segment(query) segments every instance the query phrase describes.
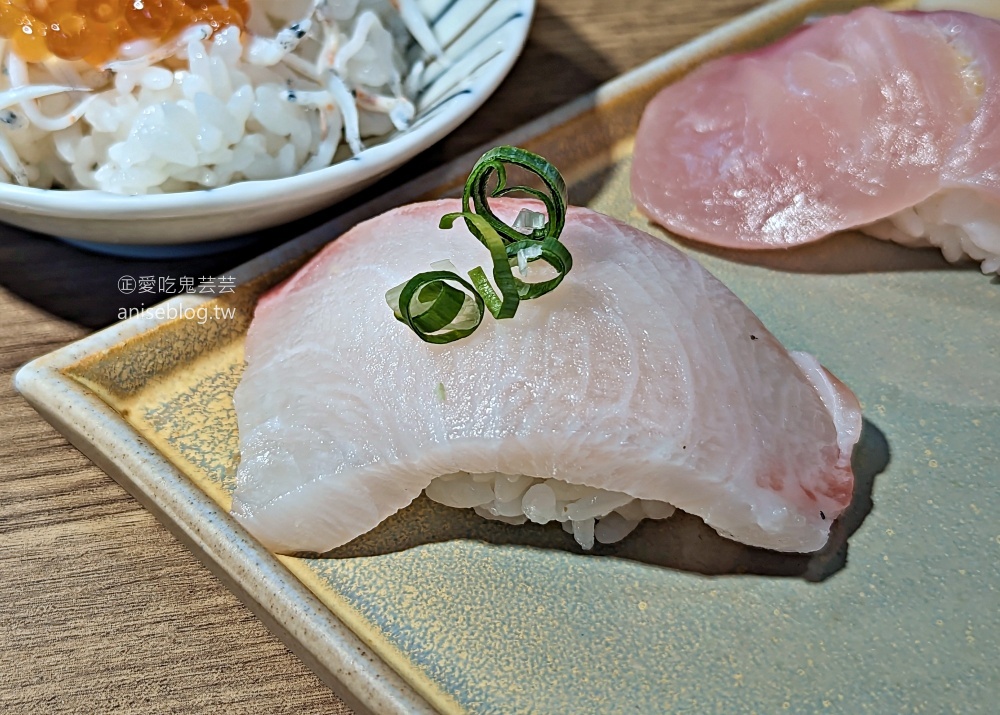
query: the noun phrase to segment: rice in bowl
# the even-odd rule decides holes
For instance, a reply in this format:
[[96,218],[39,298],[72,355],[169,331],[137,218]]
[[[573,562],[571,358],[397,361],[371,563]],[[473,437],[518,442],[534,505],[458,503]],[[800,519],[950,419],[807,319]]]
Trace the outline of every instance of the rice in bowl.
[[[414,115],[413,97],[427,58],[441,53],[436,41],[412,0],[400,0],[398,8],[386,0],[254,0],[246,34],[235,26],[215,30],[209,25],[193,25],[162,46],[140,41],[124,44],[118,58],[102,67],[53,58],[29,64],[13,52],[9,40],[3,46],[4,75],[0,80],[0,181],[41,188],[94,189],[125,195],[153,194],[219,187],[246,180],[274,179],[317,170],[361,152],[366,142],[406,128]],[[413,63],[404,60],[404,48],[415,39],[419,42]]]

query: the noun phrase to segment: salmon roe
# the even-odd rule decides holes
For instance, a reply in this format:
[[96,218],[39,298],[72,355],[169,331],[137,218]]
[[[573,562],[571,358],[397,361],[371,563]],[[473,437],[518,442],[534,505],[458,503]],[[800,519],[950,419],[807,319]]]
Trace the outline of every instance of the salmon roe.
[[250,13],[249,0],[0,0],[0,36],[10,39],[13,51],[27,62],[41,62],[52,56],[68,60],[83,60],[95,66],[100,66],[117,57],[121,46],[132,40],[169,41],[191,25],[208,23],[214,32],[234,25],[244,32]]

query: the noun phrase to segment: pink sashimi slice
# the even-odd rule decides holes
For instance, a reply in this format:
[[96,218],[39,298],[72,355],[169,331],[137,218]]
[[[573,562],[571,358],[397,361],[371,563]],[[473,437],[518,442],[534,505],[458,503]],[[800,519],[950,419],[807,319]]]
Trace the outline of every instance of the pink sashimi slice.
[[[242,452],[232,512],[260,541],[275,552],[323,552],[353,540],[411,502],[437,477],[458,473],[523,475],[550,478],[670,504],[699,516],[721,533],[744,543],[782,551],[809,552],[824,546],[833,520],[850,504],[853,488],[851,451],[860,434],[860,408],[854,395],[806,353],[788,353],[735,295],[686,255],[636,229],[586,209],[570,208],[562,240],[574,256],[574,269],[556,291],[522,304],[513,320],[486,320],[471,337],[445,346],[426,344],[393,317],[384,293],[440,260],[452,260],[460,275],[488,260],[488,254],[460,220],[450,231],[438,228],[440,216],[460,209],[456,199],[399,208],[355,227],[260,301],[246,341],[246,370],[235,396]],[[508,224],[528,202],[500,198],[490,204]]]
[[[988,204],[988,215],[1000,215],[1000,23],[966,13],[891,13],[864,7],[847,15],[825,18],[760,51],[709,62],[658,94],[647,106],[637,132],[631,180],[634,199],[652,219],[679,235],[735,249],[785,247],[814,241],[835,232],[889,218],[956,189]],[[981,255],[965,251],[979,260],[989,260],[990,250]],[[931,231],[911,236],[926,242]]]
[[1000,22],[968,14],[941,12],[921,15],[910,13],[907,17],[916,17],[937,27],[945,35],[964,63],[962,74],[971,94],[978,100],[974,115],[965,126],[950,152],[942,173],[942,188],[970,188],[987,195],[1000,205]]

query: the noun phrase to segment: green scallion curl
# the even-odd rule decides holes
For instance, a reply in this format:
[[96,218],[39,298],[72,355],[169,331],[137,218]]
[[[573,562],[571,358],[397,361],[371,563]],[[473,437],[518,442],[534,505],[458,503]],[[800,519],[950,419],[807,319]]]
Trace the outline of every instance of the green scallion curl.
[[521,300],[530,300],[550,292],[558,286],[572,267],[572,256],[566,247],[555,238],[545,238],[540,242],[533,240],[524,240],[509,244],[506,248],[509,262],[517,260],[518,251],[536,248],[540,248],[540,255],[528,259],[528,261],[542,260],[549,264],[557,273],[554,278],[544,281],[530,283],[522,281],[515,277],[519,295]]
[[[572,255],[559,240],[566,218],[567,194],[564,180],[555,167],[540,156],[519,148],[504,146],[489,150],[476,164],[466,183],[463,195],[463,211],[444,215],[439,226],[449,230],[458,218],[463,218],[469,230],[489,251],[492,261],[493,284],[481,266],[469,272],[471,284],[451,271],[432,271],[419,274],[386,294],[387,301],[400,321],[406,324],[424,341],[437,344],[449,343],[471,335],[481,323],[487,310],[497,319],[513,319],[521,300],[535,299],[555,289],[572,269]],[[512,193],[528,194],[545,204],[547,216],[545,224],[526,233],[504,223],[489,209],[488,198],[508,195]],[[546,262],[556,273],[554,278],[532,284],[514,276],[512,266],[538,260]],[[506,187],[506,163],[518,166],[538,175],[548,192],[525,186]],[[488,185],[494,172],[498,178],[495,188],[489,192]]]
[[[474,166],[466,183],[463,194],[463,208],[465,212],[473,211],[484,218],[497,233],[501,235],[506,243],[513,243],[528,238],[538,240],[549,238],[557,239],[564,227],[568,197],[565,181],[554,165],[534,153],[516,147],[502,146],[490,150],[484,154]],[[488,197],[502,197],[513,193],[527,194],[541,201],[545,206],[548,219],[545,226],[526,235],[502,222],[489,208]],[[518,166],[538,176],[544,184],[548,192],[525,186],[506,187],[506,164]],[[489,179],[495,172],[497,176],[497,183],[492,192],[488,191]]]
[[463,218],[470,230],[490,252],[493,263],[493,277],[500,294],[499,297],[486,279],[484,270],[479,266],[468,273],[475,286],[485,300],[487,307],[496,319],[512,318],[515,314],[521,298],[519,294],[518,285],[519,281],[514,277],[508,257],[507,247],[498,233],[481,215],[465,212],[446,214],[440,221],[440,228],[450,229],[457,218]]
[[[398,298],[398,306],[394,309],[397,319],[410,327],[416,335],[426,342],[437,344],[446,344],[471,335],[479,326],[486,312],[483,298],[470,283],[451,271],[430,271],[418,274],[404,284]],[[472,324],[467,327],[451,327],[464,307],[467,295],[473,298],[478,315],[472,319]],[[431,304],[416,315],[411,314],[414,296],[421,303]],[[449,281],[462,285],[464,291],[449,285]]]

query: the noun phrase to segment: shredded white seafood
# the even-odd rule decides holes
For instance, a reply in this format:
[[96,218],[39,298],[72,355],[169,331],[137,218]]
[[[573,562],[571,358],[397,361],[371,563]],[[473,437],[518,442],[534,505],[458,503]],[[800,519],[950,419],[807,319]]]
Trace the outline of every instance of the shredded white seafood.
[[[233,26],[213,35],[208,25],[193,25],[171,42],[158,47],[142,40],[122,46],[119,58],[102,68],[56,59],[28,65],[0,39],[0,180],[28,186],[99,189],[122,194],[146,194],[216,187],[243,180],[276,178],[316,170],[363,151],[366,141],[408,128],[415,115],[413,97],[425,65],[441,55],[441,47],[414,0],[254,0],[246,36]],[[402,50],[415,39],[424,55],[408,65]]]

